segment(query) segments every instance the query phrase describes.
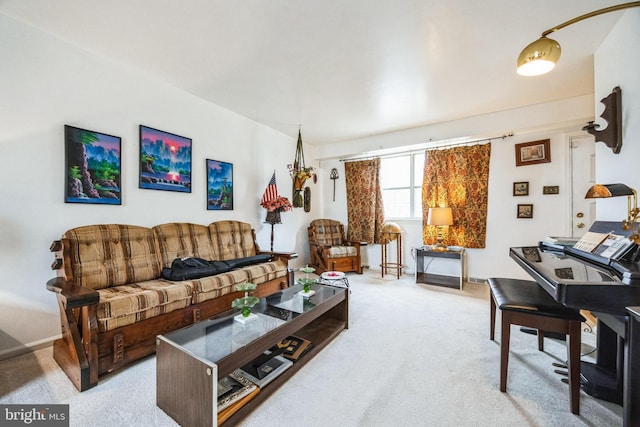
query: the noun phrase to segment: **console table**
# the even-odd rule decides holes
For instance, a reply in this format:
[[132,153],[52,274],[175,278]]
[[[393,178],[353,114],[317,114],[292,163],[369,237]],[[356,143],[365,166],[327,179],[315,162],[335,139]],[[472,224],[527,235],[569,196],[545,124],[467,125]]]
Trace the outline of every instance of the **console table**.
[[[465,249],[442,251],[435,251],[427,246],[416,249],[416,283],[423,283],[462,289],[465,278]],[[452,276],[429,273],[424,270],[424,257],[441,258],[459,260],[459,276]]]
[[156,366],[156,404],[182,426],[217,426],[217,381],[250,362],[267,350],[291,335],[310,340],[314,346],[289,368],[259,391],[255,396],[225,421],[223,425],[235,425],[281,386],[348,326],[348,289],[320,284],[313,284],[314,295],[305,299],[299,293],[303,285],[296,285],[261,299],[251,311],[259,317],[245,325],[233,320],[238,311],[234,310],[223,315],[202,321],[177,331],[157,337]]

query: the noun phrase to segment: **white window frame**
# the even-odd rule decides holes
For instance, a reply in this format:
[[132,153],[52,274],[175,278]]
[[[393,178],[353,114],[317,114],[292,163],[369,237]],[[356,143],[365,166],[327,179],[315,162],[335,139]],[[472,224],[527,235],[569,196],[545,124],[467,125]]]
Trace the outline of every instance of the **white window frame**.
[[[381,174],[384,173],[384,163],[386,159],[396,159],[402,157],[408,157],[410,161],[409,174],[409,186],[397,187],[381,187],[384,201],[384,194],[385,190],[409,190],[410,196],[410,216],[406,217],[398,217],[388,216],[385,211],[385,219],[394,220],[422,220],[422,213],[417,217],[413,215],[416,210],[416,203],[419,208],[418,212],[422,212],[421,205],[422,203],[421,196],[422,180],[417,186],[415,180],[416,164],[415,157],[420,155],[425,156],[424,150],[419,152],[414,152],[406,153],[390,156],[381,157]],[[416,189],[420,190],[418,193],[420,197],[416,197]]]

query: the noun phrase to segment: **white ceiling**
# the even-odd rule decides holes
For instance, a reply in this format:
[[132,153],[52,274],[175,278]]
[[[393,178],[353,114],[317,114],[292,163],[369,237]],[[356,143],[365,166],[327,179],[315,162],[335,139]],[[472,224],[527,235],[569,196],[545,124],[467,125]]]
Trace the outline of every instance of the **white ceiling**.
[[593,53],[623,12],[609,13],[565,28],[552,36],[563,46],[562,58],[553,73],[528,79],[515,74],[515,62],[520,50],[545,30],[584,13],[620,2],[601,0],[193,0],[0,0],[0,12],[57,36],[88,51],[136,67],[190,93],[295,137],[300,124],[306,144],[324,144],[540,103],[593,92]]

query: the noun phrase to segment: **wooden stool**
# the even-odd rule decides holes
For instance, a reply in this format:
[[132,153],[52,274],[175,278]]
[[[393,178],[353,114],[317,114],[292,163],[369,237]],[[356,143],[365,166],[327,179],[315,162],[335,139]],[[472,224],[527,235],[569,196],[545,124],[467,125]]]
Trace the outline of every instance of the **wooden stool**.
[[490,304],[490,339],[494,341],[495,329],[496,305],[501,311],[502,320],[501,327],[500,358],[500,391],[506,392],[507,373],[509,352],[510,328],[512,324],[538,329],[538,350],[543,352],[544,331],[568,335],[568,360],[570,403],[571,412],[579,415],[580,375],[581,323],[584,319],[577,310],[570,309],[557,302],[543,289],[534,281],[530,281],[505,278],[490,278],[488,281],[491,293]]

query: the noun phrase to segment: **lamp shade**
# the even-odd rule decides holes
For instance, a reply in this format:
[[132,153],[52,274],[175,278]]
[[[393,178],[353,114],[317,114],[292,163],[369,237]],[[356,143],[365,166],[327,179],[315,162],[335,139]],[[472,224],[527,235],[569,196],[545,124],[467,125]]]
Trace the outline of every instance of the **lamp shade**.
[[552,70],[559,59],[561,54],[561,48],[558,42],[543,36],[525,47],[520,54],[517,60],[517,73],[524,76],[534,76],[543,74]]
[[595,184],[586,192],[585,198],[603,198],[623,196],[630,196],[635,194],[634,190],[626,185],[621,183],[616,183],[614,184]]
[[427,220],[427,224],[431,225],[442,226],[449,225],[453,225],[453,221],[452,210],[450,207],[437,207],[435,208],[429,208]]

